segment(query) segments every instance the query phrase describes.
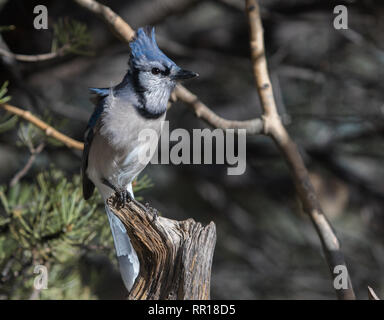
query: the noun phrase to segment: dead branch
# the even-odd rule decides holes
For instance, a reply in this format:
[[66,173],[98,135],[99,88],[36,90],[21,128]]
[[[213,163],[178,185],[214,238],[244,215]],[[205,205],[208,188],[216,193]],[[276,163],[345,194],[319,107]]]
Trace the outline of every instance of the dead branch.
[[[338,275],[334,273],[335,266],[341,265],[346,268],[346,264],[343,255],[341,251],[339,242],[330,224],[322,210],[311,182],[303,160],[298,150],[296,145],[292,140],[282,123],[278,114],[274,98],[273,91],[268,72],[264,46],[263,32],[258,3],[256,0],[246,0],[246,11],[248,16],[250,31],[250,38],[251,54],[253,66],[253,71],[263,110],[264,129],[264,133],[268,135],[274,140],[288,164],[292,174],[297,192],[302,204],[303,209],[310,217],[320,238],[323,250],[333,279]],[[348,289],[335,289],[339,299],[355,299],[355,296],[350,279],[348,276]]]
[[7,104],[0,104],[0,107],[7,111],[16,115],[30,122],[42,130],[46,135],[54,138],[59,141],[63,143],[70,148],[74,148],[79,150],[83,150],[83,143],[79,141],[73,139],[65,135],[32,114],[30,111],[21,109],[17,107]]
[[165,299],[169,300],[182,299],[191,299],[204,300],[210,298],[210,283],[212,259],[216,240],[216,231],[214,222],[205,227],[191,219],[179,222],[159,216],[154,209],[142,206],[137,200],[130,201],[124,208],[119,208],[116,204],[116,197],[112,196],[107,202],[111,209],[121,220],[124,224],[140,262],[140,272],[130,293],[128,299]]

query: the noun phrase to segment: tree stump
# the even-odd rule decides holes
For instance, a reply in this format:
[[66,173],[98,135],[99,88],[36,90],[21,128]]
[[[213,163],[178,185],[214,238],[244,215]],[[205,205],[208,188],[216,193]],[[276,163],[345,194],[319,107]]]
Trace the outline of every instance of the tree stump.
[[213,222],[204,227],[199,223],[190,218],[184,221],[177,221],[159,216],[156,209],[145,207],[136,200],[129,201],[124,207],[120,208],[114,195],[107,202],[112,211],[119,217],[124,224],[140,262],[140,272],[127,299],[143,300],[162,299],[162,300],[191,299],[201,300],[210,299],[210,284],[212,260],[216,239],[216,228]]

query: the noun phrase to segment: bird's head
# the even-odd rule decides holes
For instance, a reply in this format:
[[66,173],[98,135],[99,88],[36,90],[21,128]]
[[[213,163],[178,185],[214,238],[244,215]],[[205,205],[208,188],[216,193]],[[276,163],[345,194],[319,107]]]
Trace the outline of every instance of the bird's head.
[[134,41],[130,42],[131,53],[129,62],[131,70],[136,77],[138,84],[144,91],[165,90],[169,90],[169,94],[173,89],[177,80],[189,79],[198,75],[196,73],[182,69],[178,66],[170,59],[158,48],[155,37],[155,29],[151,27],[138,28]]

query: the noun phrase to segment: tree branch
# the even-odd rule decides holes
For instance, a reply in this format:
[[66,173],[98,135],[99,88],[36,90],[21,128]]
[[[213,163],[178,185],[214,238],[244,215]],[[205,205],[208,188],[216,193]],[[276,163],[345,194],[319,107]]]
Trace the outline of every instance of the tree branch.
[[0,48],[0,54],[9,58],[15,59],[19,61],[26,62],[33,62],[44,61],[56,58],[56,57],[63,56],[66,50],[70,47],[68,43],[61,48],[60,48],[54,52],[47,53],[43,54],[31,55],[16,54],[7,50]]
[[[337,275],[334,271],[335,266],[341,265],[346,268],[346,264],[342,253],[340,249],[340,245],[331,225],[323,212],[311,182],[303,160],[298,150],[296,145],[292,140],[283,125],[278,114],[271,84],[268,73],[264,45],[263,32],[258,3],[256,0],[246,0],[246,10],[249,22],[251,54],[253,66],[253,71],[263,110],[264,129],[264,133],[272,137],[288,164],[295,183],[296,189],[304,210],[310,217],[321,241],[322,246],[331,274],[333,281]],[[355,296],[350,279],[348,274],[348,289],[335,289],[338,299],[355,299]]]
[[42,130],[46,135],[54,138],[59,141],[60,141],[70,148],[74,148],[79,150],[83,150],[83,143],[79,141],[73,139],[69,137],[58,131],[40,119],[33,115],[30,111],[24,110],[8,104],[0,104],[0,107],[7,111],[16,115],[30,122]]
[[11,187],[17,184],[20,179],[24,176],[25,176],[32,166],[38,154],[41,153],[45,146],[45,145],[44,141],[37,146],[37,147],[32,149],[31,152],[31,154],[27,162],[23,168],[18,172],[17,172],[11,180],[10,185]]
[[263,128],[263,123],[262,119],[257,118],[249,120],[242,121],[228,120],[223,118],[219,116],[198,99],[198,97],[181,85],[177,85],[175,89],[176,96],[181,100],[191,107],[194,111],[197,117],[202,119],[210,125],[216,128],[227,129],[246,129],[248,134],[257,134],[262,132]]
[[84,8],[92,12],[98,16],[103,20],[104,20],[120,39],[126,42],[132,41],[135,35],[135,32],[123,19],[107,6],[101,4],[96,1],[92,0],[73,0],[78,4]]

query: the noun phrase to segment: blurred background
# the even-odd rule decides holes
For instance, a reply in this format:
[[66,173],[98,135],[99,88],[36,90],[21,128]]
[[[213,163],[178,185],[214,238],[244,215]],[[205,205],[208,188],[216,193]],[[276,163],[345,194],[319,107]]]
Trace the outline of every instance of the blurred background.
[[[302,153],[324,210],[337,231],[358,299],[367,299],[367,285],[371,286],[379,296],[384,297],[384,218],[383,214],[384,192],[384,86],[382,81],[384,74],[384,3],[380,1],[269,0],[260,2],[270,74],[279,111],[286,126]],[[334,299],[335,295],[317,235],[310,221],[301,211],[288,168],[271,139],[263,136],[248,136],[247,141],[247,169],[242,176],[227,176],[227,165],[149,165],[141,175],[136,187],[136,194],[167,217],[179,220],[191,218],[204,223],[216,222],[217,240],[212,269],[211,295],[212,299]],[[0,299],[124,299],[126,294],[119,275],[109,228],[100,199],[96,195],[87,203],[81,200],[80,179],[81,153],[58,143],[24,121],[11,116],[0,110]],[[33,55],[57,50],[68,40],[75,44],[64,55],[42,62],[23,62],[0,54],[0,85],[7,81],[11,104],[30,111],[70,137],[81,141],[93,106],[89,99],[88,87],[106,87],[119,83],[127,70],[128,46],[118,40],[103,22],[71,1],[1,0],[0,5],[0,48],[18,54]],[[155,25],[159,47],[179,65],[199,73],[200,77],[184,84],[213,110],[227,119],[243,120],[259,116],[261,111],[251,69],[247,20],[243,0],[113,0],[103,1],[135,28],[146,25]],[[177,101],[167,113],[171,128],[206,128],[206,124],[195,117],[190,108]],[[48,289],[37,291],[33,288],[35,264],[47,265],[49,276]],[[48,30],[35,30],[33,9],[37,4],[48,6]],[[335,30],[333,8],[341,3],[348,8],[348,30]]]

